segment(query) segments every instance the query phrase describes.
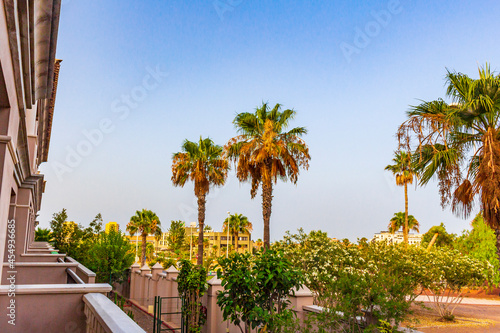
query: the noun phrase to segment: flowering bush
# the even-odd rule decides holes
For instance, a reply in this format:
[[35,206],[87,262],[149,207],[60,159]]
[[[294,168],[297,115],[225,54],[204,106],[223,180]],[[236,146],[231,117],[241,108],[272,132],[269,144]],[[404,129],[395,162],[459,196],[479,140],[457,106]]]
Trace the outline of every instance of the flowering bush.
[[477,260],[462,256],[456,251],[438,249],[428,252],[422,247],[399,244],[388,244],[381,242],[365,243],[358,245],[347,242],[339,242],[328,238],[326,233],[314,230],[307,235],[300,229],[298,234],[292,235],[288,232],[283,240],[274,244],[274,248],[281,250],[295,265],[303,270],[307,286],[315,293],[317,305],[324,307],[322,322],[328,322],[329,327],[336,326],[353,332],[367,329],[374,329],[383,320],[398,325],[410,313],[410,306],[420,292],[427,288],[437,293],[449,288],[459,290],[465,286],[479,284],[488,278],[489,267]]
[[453,312],[456,307],[463,299],[462,289],[465,287],[480,287],[487,281],[492,281],[495,271],[493,267],[489,262],[462,255],[459,251],[450,249],[434,249],[433,251],[425,252],[423,257],[425,261],[421,263],[427,276],[425,283],[422,287],[430,290],[433,295],[426,295],[433,303],[435,309],[442,319],[453,320]]

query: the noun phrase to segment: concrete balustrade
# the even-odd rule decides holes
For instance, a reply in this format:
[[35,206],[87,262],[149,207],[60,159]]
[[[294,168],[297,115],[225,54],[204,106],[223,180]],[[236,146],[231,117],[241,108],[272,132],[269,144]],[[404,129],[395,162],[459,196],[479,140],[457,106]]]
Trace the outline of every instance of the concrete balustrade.
[[[130,297],[134,302],[140,305],[146,310],[150,310],[149,305],[154,305],[154,296],[172,297],[162,300],[162,312],[173,312],[180,311],[180,300],[175,298],[179,296],[177,285],[177,280],[179,272],[173,265],[164,272],[159,264],[157,264],[151,268],[146,265],[142,267],[137,263],[131,266]],[[217,304],[217,295],[224,289],[221,284],[221,281],[215,276],[208,281],[208,290],[202,299],[202,303],[207,309],[207,321],[202,330],[202,333],[214,333],[225,332],[228,328],[230,333],[239,333],[240,329],[236,326],[223,321],[222,312],[220,308]],[[296,312],[298,317],[302,320],[306,317],[309,308],[313,303],[313,294],[306,286],[294,292],[294,295],[289,296],[292,310]],[[168,323],[173,327],[180,327],[180,315],[163,315],[162,320]]]
[[21,253],[19,262],[58,262],[59,257],[60,258],[64,259],[66,256],[66,254],[38,254],[28,253],[26,254],[22,254]]
[[[78,264],[74,263],[46,262],[17,262],[15,266],[15,271],[17,272],[16,283],[21,285],[24,284],[67,284],[67,278],[66,267],[76,272]],[[7,278],[10,270],[8,263],[3,263],[2,284],[8,284]]]
[[104,295],[96,293],[90,293],[83,296],[83,301],[85,305],[84,312],[86,319],[86,333],[144,333],[144,330],[140,327],[126,314],[116,305]]
[[107,284],[91,284],[87,285],[75,284],[71,285],[65,284],[39,284],[35,285],[16,285],[15,293],[15,297],[9,297],[9,286],[0,286],[0,308],[6,309],[11,305],[11,300],[15,299],[15,326],[4,324],[4,320],[0,326],[0,332],[24,333],[29,332],[79,332],[83,332],[86,324],[86,318],[84,312],[84,304],[81,298],[88,293],[106,293],[111,291],[111,286]]
[[150,274],[151,270],[147,264],[145,264],[142,268],[141,266],[141,271],[140,276],[142,277],[141,282],[141,294],[143,295],[142,299],[139,299],[140,304],[145,307],[148,308],[149,302],[150,288],[149,290],[150,282]]

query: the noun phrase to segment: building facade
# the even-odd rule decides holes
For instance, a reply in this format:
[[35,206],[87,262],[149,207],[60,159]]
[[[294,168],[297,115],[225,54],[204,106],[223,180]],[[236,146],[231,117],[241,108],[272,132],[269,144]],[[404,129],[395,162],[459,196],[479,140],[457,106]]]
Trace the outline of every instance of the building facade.
[[105,228],[105,232],[108,233],[112,231],[117,232],[120,230],[119,225],[117,222],[113,222],[109,221],[111,222],[106,223]]
[[[380,233],[376,233],[372,239],[371,241],[385,241],[389,243],[401,243],[404,241],[404,237],[403,232],[399,231],[395,233],[394,234],[387,231],[381,231]],[[423,234],[413,234],[409,233],[408,236],[408,243],[412,245],[420,245]]]
[[[227,245],[229,244],[230,251],[233,251],[233,244],[236,243],[233,235],[229,233],[229,238],[226,232],[218,232],[211,230],[204,230],[204,236],[206,247],[206,255],[220,256],[226,254]],[[157,239],[152,235],[148,235],[145,242],[153,244],[157,252],[169,250],[168,236],[169,236],[168,232],[163,232],[161,238]],[[251,238],[251,233],[238,233],[238,252],[242,253],[252,251],[254,244]],[[191,237],[193,239],[192,251],[197,254],[197,239],[199,230],[194,221],[185,227],[185,235],[188,243]],[[127,237],[131,243],[135,246],[142,243],[141,237],[137,235],[131,236],[127,235]]]
[[1,0],[0,5],[0,257],[2,261],[0,268],[0,332],[110,332],[103,327],[111,328],[112,332],[145,332],[103,294],[111,291],[111,285],[95,283],[96,275],[78,262],[55,249],[48,242],[34,242],[34,231],[38,223],[36,220],[45,186],[44,176],[38,171],[40,163],[47,162],[61,61],[56,59],[56,50],[61,0]]

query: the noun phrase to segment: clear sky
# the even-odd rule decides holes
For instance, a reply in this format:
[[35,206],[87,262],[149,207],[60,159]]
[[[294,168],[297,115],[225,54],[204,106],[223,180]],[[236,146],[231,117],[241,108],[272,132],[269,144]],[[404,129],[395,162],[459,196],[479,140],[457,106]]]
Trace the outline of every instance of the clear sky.
[[[346,1],[168,0],[127,1],[63,0],[57,54],[62,63],[48,162],[41,167],[47,181],[39,219],[41,227],[47,227],[53,213],[66,207],[70,218],[86,226],[99,211],[106,221],[117,221],[123,229],[135,211],[145,208],[155,211],[166,228],[172,220],[197,221],[197,207],[192,183],[178,189],[171,184],[171,158],[185,139],[194,140],[208,136],[221,146],[236,134],[232,121],[236,113],[252,111],[264,101],[298,111],[292,126],[306,126],[309,132],[305,137],[312,157],[309,170],[301,172],[297,185],[278,183],[274,195],[271,222],[271,240],[280,239],[286,231],[321,229],[333,237],[355,240],[385,229],[394,212],[404,211],[404,193],[384,167],[390,163],[397,145],[395,133],[410,105],[444,96],[446,67],[475,76],[478,66],[490,61],[493,69],[499,69],[500,46],[498,42],[500,2],[496,1]],[[249,184],[239,184],[232,171],[225,187],[212,190],[207,204],[206,223],[218,230],[228,212],[245,214],[254,224],[254,239],[262,237],[261,196],[251,200]],[[443,221],[453,233],[468,228],[470,219],[459,219],[441,208],[435,181],[425,188],[410,188],[409,211],[420,222],[422,232]]]

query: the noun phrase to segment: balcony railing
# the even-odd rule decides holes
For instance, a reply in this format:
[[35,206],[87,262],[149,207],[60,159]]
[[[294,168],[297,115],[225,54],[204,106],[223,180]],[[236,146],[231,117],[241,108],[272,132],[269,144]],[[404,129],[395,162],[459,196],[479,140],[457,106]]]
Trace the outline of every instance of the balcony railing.
[[[8,263],[3,263],[3,270],[0,288],[0,308],[9,309],[10,305],[15,318],[15,327],[8,324],[6,320],[0,321],[0,332],[35,332],[42,328],[47,332],[109,332],[145,332],[116,305],[104,295],[112,290],[110,284],[95,284],[96,275],[80,263],[64,254],[60,254],[48,244],[39,242],[33,245],[25,254],[21,254],[13,269],[8,270]],[[14,280],[10,280],[11,274],[15,275]]]
[[86,332],[89,333],[144,333],[144,330],[138,325],[116,305],[104,295],[96,293],[85,294],[83,298],[85,305],[84,311],[86,318]]

